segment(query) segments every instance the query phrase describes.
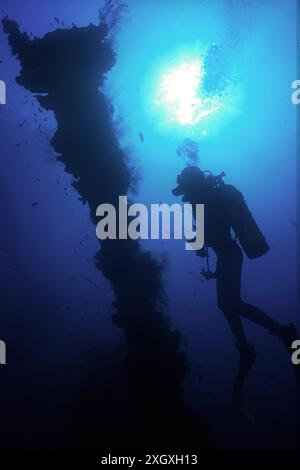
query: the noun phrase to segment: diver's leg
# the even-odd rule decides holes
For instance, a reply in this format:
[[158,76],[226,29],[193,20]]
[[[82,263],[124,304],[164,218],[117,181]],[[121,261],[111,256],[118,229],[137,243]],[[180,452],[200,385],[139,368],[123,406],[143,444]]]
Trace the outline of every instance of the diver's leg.
[[217,268],[217,289],[218,303],[219,307],[223,312],[234,336],[240,354],[238,371],[234,382],[233,393],[233,401],[240,415],[249,421],[253,422],[253,418],[249,412],[246,405],[244,395],[244,386],[245,380],[255,360],[255,351],[253,346],[247,342],[241,318],[239,313],[241,301],[240,294],[241,278],[242,254],[239,248],[236,244],[231,244],[223,251],[218,253]]
[[233,323],[233,327],[237,329],[236,323],[237,323],[236,319],[232,320],[230,317],[233,310],[240,315],[257,324],[269,330],[272,334],[279,335],[283,332],[284,327],[270,317],[257,307],[256,307],[241,300],[241,282],[243,255],[239,246],[232,241],[220,255],[218,258],[217,273],[217,279],[218,299],[220,308],[228,319],[229,323]]
[[272,333],[276,334],[281,330],[281,325],[270,317],[257,307],[247,303],[241,300],[240,313],[241,315],[251,321],[267,329]]
[[217,287],[217,295],[218,305],[220,309],[224,314],[236,341],[237,346],[240,350],[247,348],[247,342],[239,311],[241,302],[240,295],[241,274],[242,254],[238,246],[233,242],[231,243],[217,254],[217,267],[216,271]]
[[232,332],[236,342],[238,348],[241,349],[247,345],[247,340],[245,334],[244,328],[239,314],[235,311],[230,309],[222,308],[223,313]]

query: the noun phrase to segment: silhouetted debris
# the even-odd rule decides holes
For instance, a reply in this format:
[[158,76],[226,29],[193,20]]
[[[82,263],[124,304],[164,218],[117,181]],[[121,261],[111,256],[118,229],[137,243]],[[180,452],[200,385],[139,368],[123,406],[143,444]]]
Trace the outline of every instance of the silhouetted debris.
[[142,143],[144,142],[144,137],[142,132],[139,132],[139,137]]
[[34,207],[38,206],[38,202],[34,202],[33,204],[32,202],[32,207]]

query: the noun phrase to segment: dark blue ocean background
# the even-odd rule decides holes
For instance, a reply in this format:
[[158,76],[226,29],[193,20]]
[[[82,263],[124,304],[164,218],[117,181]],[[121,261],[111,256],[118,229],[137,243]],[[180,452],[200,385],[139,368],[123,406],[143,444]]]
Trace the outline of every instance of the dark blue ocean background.
[[[271,247],[268,255],[253,261],[244,258],[243,293],[246,300],[258,306],[281,323],[297,322],[296,237],[296,107],[291,102],[291,83],[297,78],[296,61],[296,0],[234,1],[163,1],[128,0],[129,7],[122,17],[113,39],[118,62],[107,76],[104,90],[114,107],[115,128],[122,146],[128,154],[128,164],[135,169],[137,180],[132,196],[135,201],[144,203],[177,202],[171,192],[178,174],[187,162],[175,153],[184,138],[194,139],[199,144],[199,165],[216,173],[226,172],[225,181],[239,187]],[[0,243],[1,297],[0,339],[6,340],[8,365],[0,370],[2,430],[0,447],[55,447],[63,445],[65,433],[83,390],[97,371],[96,357],[104,358],[98,374],[110,374],[118,346],[124,339],[112,320],[114,295],[107,281],[95,267],[93,259],[99,245],[87,210],[71,185],[71,177],[56,160],[50,141],[57,128],[52,112],[39,113],[38,104],[33,95],[14,82],[19,70],[18,60],[11,55],[5,34],[0,28],[0,77],[7,85],[7,105],[0,108],[1,162],[1,220]],[[184,241],[143,241],[143,246],[165,262],[164,280],[166,296],[166,311],[173,326],[182,332],[189,369],[184,385],[185,401],[208,418],[216,442],[227,448],[295,448],[299,442],[299,417],[296,412],[299,394],[286,352],[277,339],[258,327],[245,321],[250,343],[256,344],[257,360],[246,385],[247,400],[257,419],[254,425],[245,424],[233,409],[231,394],[238,357],[232,336],[222,314],[217,307],[214,281],[202,282],[200,271],[205,266],[202,260],[184,249]],[[166,115],[155,108],[154,92],[159,75],[186,56],[194,57],[206,51],[214,43],[218,45],[223,62],[221,70],[231,82],[233,95],[225,98],[224,112],[216,118],[212,117],[201,127],[186,127],[166,122]],[[63,0],[1,1],[0,16],[17,20],[22,31],[39,36],[57,28],[56,17],[68,27],[97,23],[101,1]]]

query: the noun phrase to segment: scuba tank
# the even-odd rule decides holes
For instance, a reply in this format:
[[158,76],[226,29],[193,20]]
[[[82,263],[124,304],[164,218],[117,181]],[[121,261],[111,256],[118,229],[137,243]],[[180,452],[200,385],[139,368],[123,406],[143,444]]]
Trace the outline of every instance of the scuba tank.
[[222,201],[225,203],[228,209],[228,214],[231,226],[244,251],[251,260],[262,256],[268,252],[270,248],[264,236],[258,226],[246,203],[242,193],[233,186],[224,183],[223,178],[225,175],[224,171],[221,175],[214,176],[209,172],[203,172],[209,175],[205,179],[212,185],[214,189],[218,191]]

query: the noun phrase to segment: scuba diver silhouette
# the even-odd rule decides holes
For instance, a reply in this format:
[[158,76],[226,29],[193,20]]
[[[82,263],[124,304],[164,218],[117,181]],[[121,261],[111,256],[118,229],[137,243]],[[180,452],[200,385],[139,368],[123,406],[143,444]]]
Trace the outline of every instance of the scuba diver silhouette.
[[[206,279],[216,279],[218,306],[225,316],[235,339],[240,357],[238,372],[234,384],[233,398],[240,414],[248,420],[253,421],[252,417],[248,411],[244,401],[243,392],[244,381],[254,362],[255,358],[254,346],[247,341],[243,325],[241,320],[241,316],[267,329],[272,334],[277,336],[291,355],[291,343],[298,338],[297,332],[294,325],[282,326],[258,308],[245,302],[241,297],[241,280],[243,257],[242,251],[236,240],[237,239],[249,258],[257,258],[265,254],[270,249],[246,204],[243,195],[234,186],[224,183],[223,179],[224,173],[218,176],[214,176],[208,171],[203,172],[197,166],[187,166],[177,178],[177,187],[171,191],[176,196],[182,195],[182,201],[192,204],[194,216],[196,204],[204,204],[204,236],[205,244],[202,250],[198,251],[197,255],[207,258],[207,270],[201,270]],[[212,272],[209,267],[208,260],[208,247],[213,249],[217,258],[216,271]],[[294,365],[298,381],[300,369]],[[232,230],[235,234],[235,238],[232,237]]]

